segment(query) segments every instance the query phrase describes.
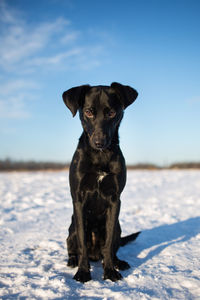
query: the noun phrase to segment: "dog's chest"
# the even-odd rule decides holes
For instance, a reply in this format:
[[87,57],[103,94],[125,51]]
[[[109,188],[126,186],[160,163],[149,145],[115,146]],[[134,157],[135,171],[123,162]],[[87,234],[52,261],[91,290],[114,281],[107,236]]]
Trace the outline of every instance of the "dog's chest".
[[104,178],[108,175],[108,173],[103,171],[99,171],[97,174],[97,182],[100,183],[101,183]]
[[92,189],[90,189],[90,191],[85,199],[85,204],[86,212],[88,216],[88,218],[96,222],[94,216],[98,216],[98,218],[102,218],[104,216],[106,208],[108,207],[109,203],[107,197],[105,197],[102,193],[102,191],[104,184],[102,183],[104,179],[108,176],[108,173],[104,171],[99,171],[95,174],[93,174],[94,185]]

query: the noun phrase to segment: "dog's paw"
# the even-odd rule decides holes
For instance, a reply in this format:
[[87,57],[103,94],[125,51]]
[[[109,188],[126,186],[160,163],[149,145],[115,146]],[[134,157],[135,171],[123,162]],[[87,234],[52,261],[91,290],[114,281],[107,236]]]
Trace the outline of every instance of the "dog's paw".
[[130,268],[130,265],[125,261],[118,259],[114,262],[114,264],[116,268],[116,269],[121,270],[126,270]]
[[104,276],[103,278],[104,280],[109,279],[114,282],[119,280],[122,279],[122,275],[117,271],[114,269],[105,269],[104,272]]
[[72,278],[75,279],[77,281],[81,282],[83,283],[91,280],[91,276],[90,271],[78,270],[74,277]]
[[69,257],[67,265],[72,268],[74,268],[78,266],[78,260],[77,256],[73,256]]

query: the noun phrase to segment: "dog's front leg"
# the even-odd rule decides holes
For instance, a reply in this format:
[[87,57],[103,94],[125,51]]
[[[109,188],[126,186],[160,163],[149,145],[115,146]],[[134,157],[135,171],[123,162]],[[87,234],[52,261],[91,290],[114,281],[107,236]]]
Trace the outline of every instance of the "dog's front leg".
[[87,281],[91,280],[90,270],[87,252],[86,242],[85,233],[85,227],[83,215],[83,203],[79,201],[77,201],[73,203],[75,204],[74,205],[75,222],[76,230],[79,256],[78,261],[78,270],[74,277],[74,279],[83,283]]
[[103,258],[104,275],[104,279],[109,279],[113,281],[116,281],[122,278],[121,274],[114,268],[114,258],[113,249],[114,235],[118,218],[119,214],[120,204],[120,200],[118,199],[112,199],[115,197],[112,197],[111,204],[107,211],[106,222],[106,235],[105,244],[102,250]]

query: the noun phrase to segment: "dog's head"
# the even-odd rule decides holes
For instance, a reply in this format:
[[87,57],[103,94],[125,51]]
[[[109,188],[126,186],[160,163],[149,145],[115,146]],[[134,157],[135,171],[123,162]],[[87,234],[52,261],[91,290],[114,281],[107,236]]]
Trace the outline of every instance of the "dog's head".
[[108,86],[96,86],[84,85],[72,88],[68,90],[63,93],[63,98],[64,102],[71,112],[74,117],[79,109],[80,117],[84,131],[85,131],[89,138],[90,145],[95,149],[102,150],[110,146],[111,142],[123,116],[123,112],[125,108],[134,102],[138,95],[137,91],[131,87],[127,86],[115,82]]

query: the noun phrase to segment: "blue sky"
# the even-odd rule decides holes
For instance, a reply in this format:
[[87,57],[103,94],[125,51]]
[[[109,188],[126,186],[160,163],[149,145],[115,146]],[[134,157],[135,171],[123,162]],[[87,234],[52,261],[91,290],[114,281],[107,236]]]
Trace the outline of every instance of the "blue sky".
[[114,80],[138,89],[139,95],[135,103],[126,110],[120,129],[121,148],[128,163],[150,162],[163,165],[181,161],[200,161],[200,13],[200,2],[196,0],[145,0],[119,1],[43,0],[37,1],[15,0],[0,0],[0,159],[9,158],[20,160],[38,160],[68,162],[72,156],[82,131],[78,117],[73,118],[62,101],[62,92],[74,86],[84,84],[96,85],[101,84],[110,85]]

